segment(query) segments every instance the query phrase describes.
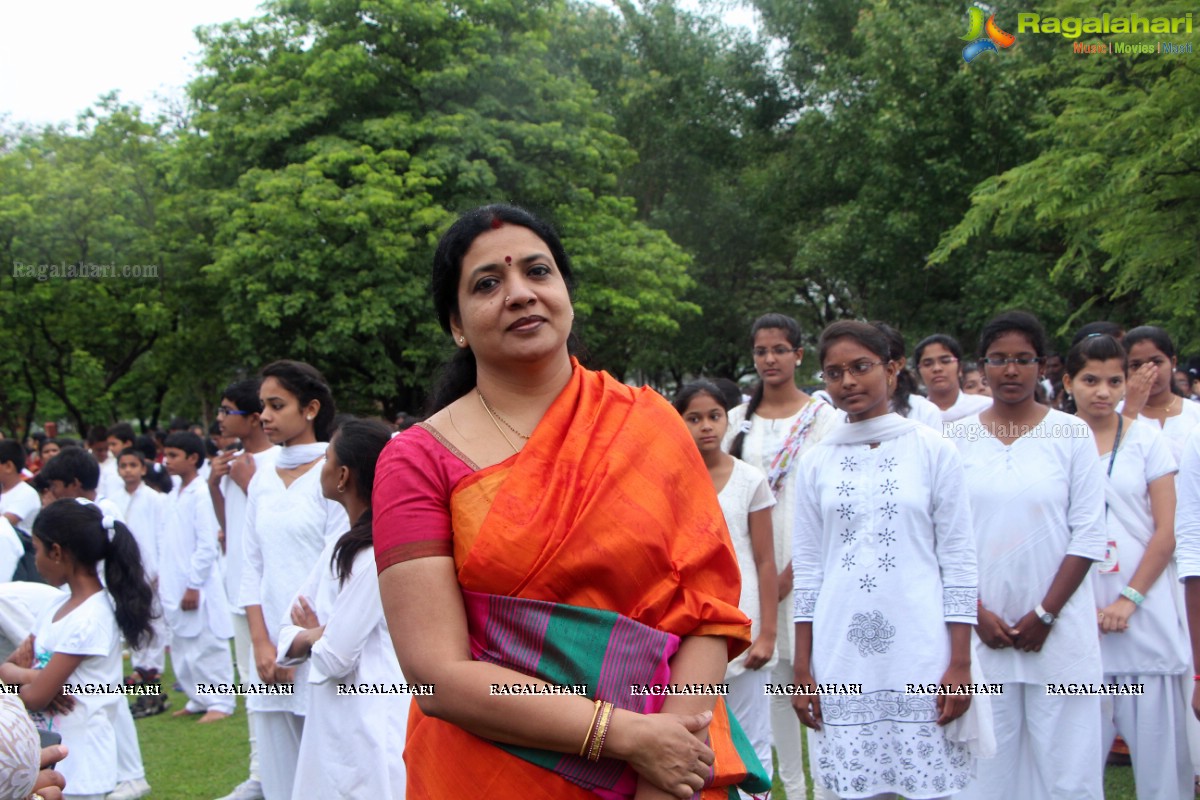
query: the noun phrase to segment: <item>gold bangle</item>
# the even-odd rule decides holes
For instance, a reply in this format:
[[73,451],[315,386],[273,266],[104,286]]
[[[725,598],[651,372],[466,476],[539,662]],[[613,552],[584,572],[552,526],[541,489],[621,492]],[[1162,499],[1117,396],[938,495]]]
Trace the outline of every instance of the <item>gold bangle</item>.
[[601,709],[602,703],[601,699],[594,702],[594,710],[592,719],[589,725],[589,729],[587,733],[583,744],[579,752],[579,757],[584,757],[590,746],[592,741],[598,715]]
[[594,736],[587,756],[589,761],[595,762],[599,760],[608,729],[614,709],[613,703],[608,702],[604,702],[599,718],[596,735]]

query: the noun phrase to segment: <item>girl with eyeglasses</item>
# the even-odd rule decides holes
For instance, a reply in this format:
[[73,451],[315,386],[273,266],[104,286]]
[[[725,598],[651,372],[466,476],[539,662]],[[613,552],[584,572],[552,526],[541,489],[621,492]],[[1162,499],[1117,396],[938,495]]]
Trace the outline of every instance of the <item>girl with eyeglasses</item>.
[[948,335],[939,333],[927,337],[919,342],[914,351],[914,361],[928,393],[928,399],[936,405],[941,412],[943,422],[952,422],[967,416],[979,413],[991,405],[991,399],[981,394],[968,394],[962,390],[963,372],[963,351],[957,340]]
[[1142,684],[1146,695],[1113,697],[1103,700],[1103,754],[1118,733],[1129,746],[1138,798],[1185,797],[1193,780],[1185,726],[1189,698],[1180,679],[1190,666],[1185,626],[1175,598],[1174,535],[1176,465],[1163,436],[1150,424],[1120,415],[1115,408],[1124,393],[1127,376],[1125,351],[1111,335],[1084,338],[1073,346],[1065,362],[1064,388],[1075,398],[1077,416],[1088,424],[1097,439],[1098,460],[1107,473],[1106,492],[1107,555],[1094,576],[1095,604],[1105,683]]
[[[732,455],[764,471],[777,501],[772,511],[775,565],[779,570],[778,596],[781,601],[792,594],[791,533],[794,521],[792,480],[788,477],[802,454],[814,446],[839,423],[839,415],[832,406],[801,391],[796,384],[796,370],[803,358],[800,326],[793,318],[771,312],[755,320],[751,330],[752,355],[759,380],[748,403],[730,409],[723,447]],[[806,783],[801,751],[800,728],[787,696],[771,697],[771,727],[779,763],[780,778],[788,797],[804,797]],[[772,683],[787,683],[792,681],[794,632],[787,613],[787,602],[779,603],[777,644],[778,661],[772,672]]]
[[971,684],[971,627],[976,619],[976,555],[961,463],[955,447],[936,430],[888,410],[897,372],[884,334],[866,323],[845,321],[832,324],[821,335],[819,350],[827,391],[848,418],[802,458],[796,475],[796,520],[793,549],[795,577],[794,620],[796,643],[794,682],[798,687],[827,686],[852,687],[851,693],[797,694],[791,698],[800,721],[809,729],[809,752],[817,798],[941,798],[961,791],[971,779],[974,759],[966,738],[967,721],[948,727],[974,704],[964,685]]
[[1052,694],[1047,684],[1098,684],[1103,680],[1089,568],[1105,554],[1104,474],[1096,455],[1095,437],[1084,421],[1036,403],[1035,395],[1046,350],[1046,334],[1037,319],[1026,312],[1010,311],[993,318],[982,330],[979,352],[995,400],[990,408],[951,426],[963,459],[977,545],[979,573],[978,643],[974,653],[985,680],[1004,682],[1004,694],[992,697],[997,755],[979,762],[977,779],[959,796],[965,800],[981,798],[1043,797],[1102,798],[1099,696]]

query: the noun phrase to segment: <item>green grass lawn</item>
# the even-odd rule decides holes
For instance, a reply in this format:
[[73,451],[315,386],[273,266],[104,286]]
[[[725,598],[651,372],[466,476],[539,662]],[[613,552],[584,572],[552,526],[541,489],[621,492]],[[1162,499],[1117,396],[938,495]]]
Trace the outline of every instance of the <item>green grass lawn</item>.
[[[248,776],[248,740],[244,698],[239,697],[235,715],[216,723],[198,725],[195,717],[173,718],[171,713],[185,706],[187,696],[169,689],[175,679],[168,660],[168,671],[162,683],[170,698],[171,706],[167,713],[136,721],[142,753],[152,791],[150,797],[162,800],[211,800],[223,796]],[[1130,767],[1108,767],[1105,777],[1105,800],[1135,800],[1132,772]],[[773,800],[788,800],[780,784],[776,782],[772,796]],[[811,800],[813,793],[810,785],[806,797]],[[453,757],[447,753],[449,765]]]

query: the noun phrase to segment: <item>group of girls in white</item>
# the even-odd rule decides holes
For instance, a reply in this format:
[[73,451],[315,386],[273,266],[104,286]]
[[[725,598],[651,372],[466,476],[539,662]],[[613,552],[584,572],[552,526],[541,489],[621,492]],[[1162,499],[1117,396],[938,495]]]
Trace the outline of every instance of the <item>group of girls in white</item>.
[[[248,695],[257,758],[249,779],[229,794],[230,798],[402,798],[406,794],[403,749],[408,697],[338,696],[339,683],[403,684],[404,680],[383,616],[372,547],[371,494],[376,459],[392,433],[388,425],[347,418],[331,437],[335,411],[330,389],[319,372],[305,363],[281,360],[264,368],[252,398],[237,383],[225,394],[222,417],[240,418],[266,435],[274,462],[240,451],[221,458],[211,484],[219,497],[222,528],[241,516],[240,597],[253,649],[253,660],[239,661],[242,684],[295,684],[292,692]],[[115,691],[64,695],[63,684],[114,686],[122,684],[122,647],[142,652],[154,637],[152,619],[166,611],[173,663],[185,689],[233,682],[229,661],[230,613],[219,567],[206,557],[217,548],[217,526],[209,491],[203,489],[190,441],[167,439],[167,469],[179,478],[155,552],[163,612],[157,609],[139,545],[127,526],[88,500],[63,499],[45,506],[32,530],[37,569],[48,584],[67,589],[49,603],[25,644],[0,669],[0,680],[13,686],[41,729],[60,733],[70,754],[56,767],[67,782],[63,797],[96,800],[110,796],[117,785],[121,717],[129,714],[128,701]],[[193,705],[197,694],[189,690],[189,705],[178,713],[215,721],[233,710],[232,696],[215,693],[225,705]],[[242,480],[240,504],[225,478]],[[256,442],[253,429],[244,431],[248,448]]]
[[[796,721],[808,729],[808,761],[816,798],[1102,798],[1105,756],[1118,735],[1128,744],[1138,799],[1191,797],[1196,770],[1188,730],[1200,712],[1200,677],[1194,698],[1186,679],[1200,645],[1200,617],[1190,649],[1181,578],[1200,576],[1200,474],[1200,447],[1200,405],[1171,391],[1176,352],[1167,333],[1155,327],[1080,333],[1065,360],[1066,413],[1039,404],[1048,338],[1035,316],[1014,310],[991,319],[980,334],[978,377],[988,394],[964,391],[965,355],[955,338],[938,333],[919,342],[913,361],[939,418],[936,425],[914,419],[912,395],[903,389],[903,341],[888,325],[842,321],[820,334],[816,368],[825,389],[812,399],[795,384],[803,353],[798,324],[783,315],[765,314],[751,328],[752,354],[760,382],[745,405],[705,380],[684,386],[675,399],[718,492],[743,575],[741,607],[755,625],[752,649],[729,666],[730,702],[769,773],[773,744],[787,797],[806,796]],[[1136,687],[1139,694],[1087,695],[1052,689],[1080,685]],[[1180,564],[1175,567],[1176,476],[1181,455]],[[1139,382],[1126,415],[1121,413],[1127,383],[1136,372]],[[794,709],[787,719],[772,715],[767,703],[781,699]],[[1200,580],[1186,590],[1194,615],[1200,611]],[[762,590],[771,570],[778,570],[777,599]],[[775,598],[790,617],[768,626]],[[817,693],[780,694],[778,684],[808,687]],[[745,690],[777,685],[766,702]],[[781,644],[774,660],[763,657],[772,638]]]

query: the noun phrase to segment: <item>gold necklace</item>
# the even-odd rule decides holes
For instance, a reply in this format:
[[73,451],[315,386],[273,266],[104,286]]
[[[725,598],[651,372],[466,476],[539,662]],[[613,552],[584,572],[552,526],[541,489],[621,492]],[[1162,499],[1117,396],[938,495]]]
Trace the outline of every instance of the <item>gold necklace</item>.
[[1176,401],[1179,399],[1178,396],[1173,396],[1171,400],[1164,406],[1152,406],[1147,403],[1145,407],[1156,410],[1156,411],[1160,410],[1164,411],[1164,415],[1169,414],[1171,410],[1174,406]]
[[498,431],[513,450],[515,454],[519,449],[504,432],[499,425],[501,422],[515,434],[525,441],[529,440],[530,436],[522,433],[516,429],[506,420],[492,409],[481,392],[477,388],[477,394],[480,398],[482,405]]

